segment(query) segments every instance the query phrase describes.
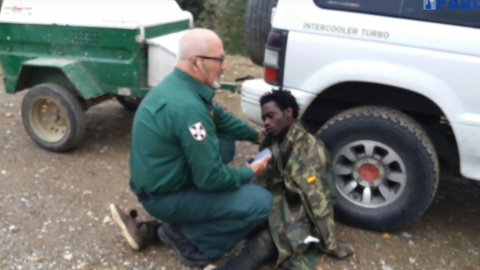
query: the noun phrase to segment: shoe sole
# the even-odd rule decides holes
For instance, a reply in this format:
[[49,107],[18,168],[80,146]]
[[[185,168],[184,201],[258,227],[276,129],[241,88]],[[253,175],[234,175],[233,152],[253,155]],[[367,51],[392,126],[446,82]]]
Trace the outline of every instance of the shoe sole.
[[114,204],[110,204],[110,209],[113,221],[114,221],[117,226],[120,230],[122,234],[127,241],[131,248],[135,250],[140,250],[139,246],[134,239],[130,234],[126,226],[121,218],[116,206]]
[[175,253],[182,263],[190,267],[204,268],[205,267],[209,265],[209,262],[202,263],[198,262],[193,262],[184,258],[181,254],[181,253],[174,244],[164,232],[162,227],[157,233],[162,242],[172,249]]

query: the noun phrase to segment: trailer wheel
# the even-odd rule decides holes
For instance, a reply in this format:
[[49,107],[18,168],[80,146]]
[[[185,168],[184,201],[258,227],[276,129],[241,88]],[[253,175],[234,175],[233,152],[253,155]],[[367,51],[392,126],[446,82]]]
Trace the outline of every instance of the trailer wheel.
[[271,29],[271,23],[270,25],[272,8],[276,7],[278,0],[248,0],[246,10],[244,25],[244,36],[247,52],[252,62],[259,66],[263,66],[265,47],[269,33]]
[[84,117],[84,111],[78,99],[69,91],[58,85],[50,83],[43,83],[35,86],[27,91],[22,102],[21,110],[22,114],[22,121],[27,133],[34,142],[40,147],[53,152],[65,152],[73,148],[82,140],[85,133],[86,125]]
[[130,111],[136,111],[138,107],[142,100],[142,98],[140,97],[130,97],[120,96],[116,96],[117,101],[127,110]]
[[383,107],[367,106],[348,110],[336,116],[327,122],[317,133],[318,138],[322,140],[329,151],[332,158],[332,166],[335,178],[338,202],[335,207],[336,217],[343,223],[368,230],[383,231],[395,230],[405,226],[412,222],[423,214],[433,200],[437,188],[439,176],[438,158],[433,145],[423,128],[408,116],[398,111]]

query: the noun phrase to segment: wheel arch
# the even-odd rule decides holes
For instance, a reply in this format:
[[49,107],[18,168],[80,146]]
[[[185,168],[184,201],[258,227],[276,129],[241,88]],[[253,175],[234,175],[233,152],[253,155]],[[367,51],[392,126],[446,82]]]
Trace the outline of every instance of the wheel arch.
[[87,70],[85,70],[79,61],[61,58],[34,58],[23,63],[19,74],[15,88],[15,93],[32,87],[35,85],[42,83],[53,83],[61,86],[69,91],[82,102],[82,106],[86,107],[86,100],[102,96],[104,91],[100,87],[96,81],[89,75]]
[[[454,161],[460,162],[460,156],[457,141],[453,127],[448,124],[450,120],[446,114],[434,100],[428,98],[423,94],[404,88],[386,84],[356,81],[349,81],[335,84],[327,88],[318,95],[305,110],[302,116],[302,120],[307,123],[310,129],[315,132],[317,130],[330,119],[339,113],[348,109],[359,106],[370,105],[383,106],[398,110],[410,116],[424,128],[425,128],[442,160],[445,162],[444,166]],[[456,168],[458,174],[460,169]]]
[[60,86],[64,88],[74,95],[81,103],[84,109],[88,107],[86,102],[84,98],[80,92],[76,88],[61,69],[57,67],[45,67],[31,66],[25,65],[27,66],[22,66],[17,82],[15,89],[15,93],[27,90],[37,85],[44,83],[52,83]]

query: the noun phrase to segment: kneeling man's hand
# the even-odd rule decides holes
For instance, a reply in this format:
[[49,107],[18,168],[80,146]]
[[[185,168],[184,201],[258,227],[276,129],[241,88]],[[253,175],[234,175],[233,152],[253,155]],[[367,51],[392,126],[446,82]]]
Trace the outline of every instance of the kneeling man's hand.
[[262,172],[264,171],[268,163],[271,158],[270,154],[269,156],[266,156],[250,164],[250,166],[253,171],[255,176],[257,176]]

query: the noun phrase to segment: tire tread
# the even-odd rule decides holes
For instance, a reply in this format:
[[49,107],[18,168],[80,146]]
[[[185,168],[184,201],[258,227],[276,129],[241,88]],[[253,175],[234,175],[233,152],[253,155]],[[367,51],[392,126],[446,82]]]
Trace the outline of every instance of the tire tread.
[[434,166],[429,166],[432,174],[435,176],[435,181],[431,191],[431,195],[427,202],[423,205],[421,210],[417,214],[409,223],[400,224],[396,227],[401,227],[409,225],[418,218],[426,211],[433,201],[438,187],[439,179],[439,163],[437,154],[433,143],[427,134],[427,133],[417,122],[407,115],[399,111],[390,108],[379,106],[360,106],[345,111],[335,116],[324,124],[317,132],[317,136],[334,125],[347,119],[354,117],[361,117],[365,116],[382,118],[397,124],[415,136],[426,150],[430,158],[429,164]]

